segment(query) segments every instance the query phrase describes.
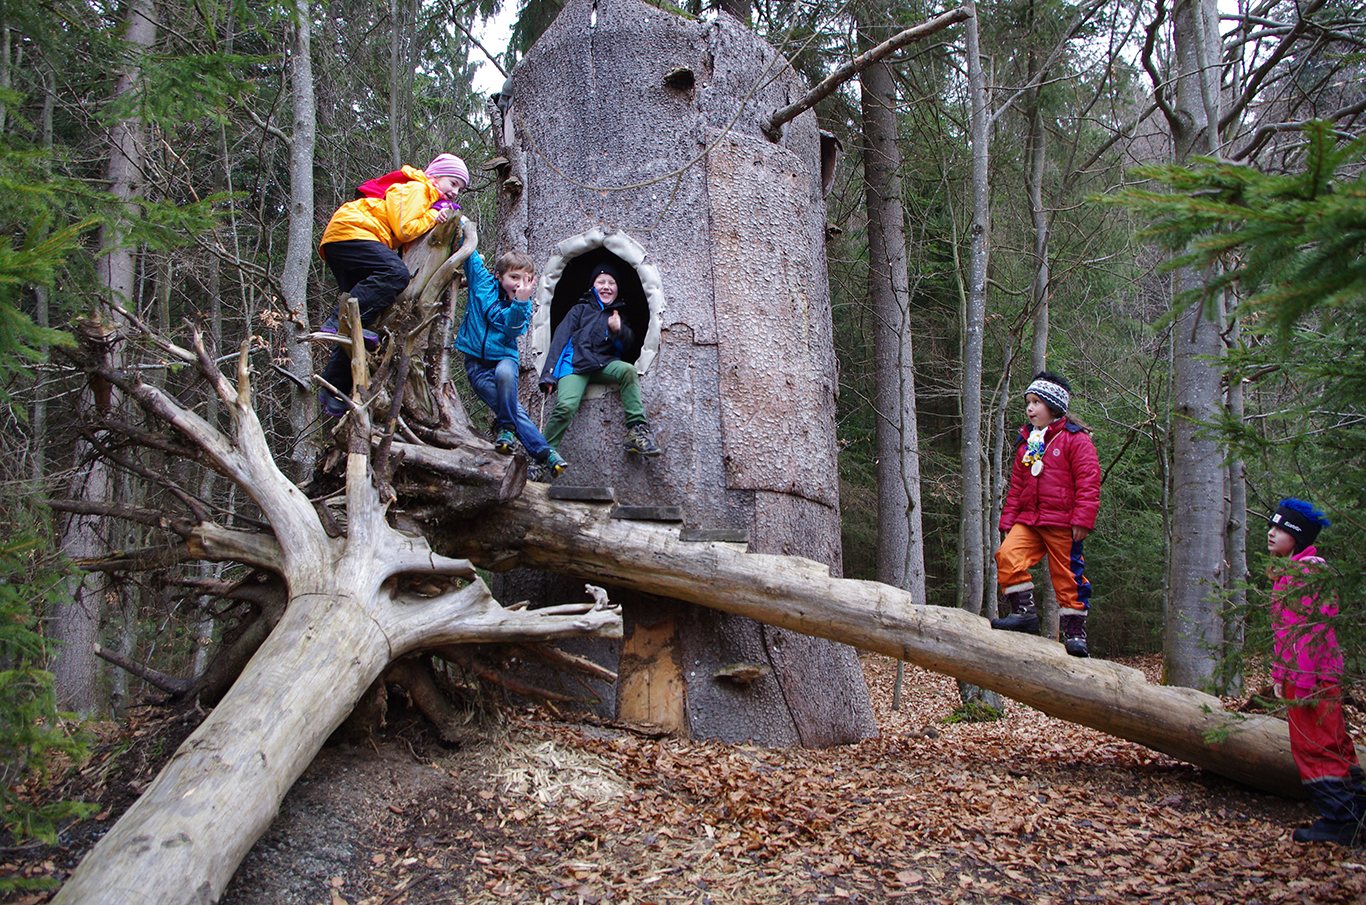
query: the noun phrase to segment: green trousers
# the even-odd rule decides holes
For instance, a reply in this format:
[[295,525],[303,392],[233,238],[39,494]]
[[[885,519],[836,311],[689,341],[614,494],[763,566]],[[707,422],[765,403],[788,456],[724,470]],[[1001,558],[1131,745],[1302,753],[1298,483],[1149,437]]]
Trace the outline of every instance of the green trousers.
[[558,381],[556,402],[545,427],[544,436],[551,447],[556,449],[578,410],[584,393],[590,383],[611,384],[618,386],[627,426],[647,423],[641,397],[637,372],[634,364],[616,359],[597,371],[566,375]]

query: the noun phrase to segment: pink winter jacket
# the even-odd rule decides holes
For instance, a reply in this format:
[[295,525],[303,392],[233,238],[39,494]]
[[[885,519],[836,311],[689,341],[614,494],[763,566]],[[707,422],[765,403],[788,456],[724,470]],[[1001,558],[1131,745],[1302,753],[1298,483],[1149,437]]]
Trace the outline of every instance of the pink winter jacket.
[[1338,614],[1338,605],[1334,598],[1319,604],[1316,594],[1298,595],[1293,590],[1304,585],[1299,575],[1307,574],[1325,561],[1317,556],[1316,547],[1311,546],[1291,557],[1290,562],[1300,564],[1298,569],[1290,568],[1275,578],[1273,585],[1272,612],[1275,658],[1272,674],[1273,683],[1291,683],[1296,690],[1296,697],[1309,696],[1319,682],[1338,683],[1344,666],[1334,630],[1325,620]]

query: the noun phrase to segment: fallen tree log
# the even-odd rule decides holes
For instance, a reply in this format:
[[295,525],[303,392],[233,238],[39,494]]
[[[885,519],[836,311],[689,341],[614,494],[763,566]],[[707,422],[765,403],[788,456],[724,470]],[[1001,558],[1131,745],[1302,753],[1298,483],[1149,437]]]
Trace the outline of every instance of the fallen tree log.
[[1109,661],[1069,657],[1060,644],[1032,636],[992,631],[986,619],[955,608],[916,606],[906,592],[877,582],[831,578],[825,565],[799,558],[745,553],[737,544],[680,542],[678,527],[610,518],[608,505],[549,501],[546,488],[530,485],[519,498],[468,521],[446,523],[430,535],[438,548],[492,570],[530,567],[679,599],[897,658],[1000,693],[1054,716],[1126,739],[1248,785],[1285,797],[1303,797],[1285,722],[1272,717],[1226,711],[1218,698],[1190,689],[1150,684],[1139,671]]
[[[182,745],[156,779],[83,860],[54,899],[54,903],[136,903],[142,905],[217,901],[242,858],[274,819],[283,796],[388,663],[414,650],[472,643],[522,643],[588,635],[621,637],[620,609],[597,603],[527,610],[502,608],[466,561],[438,556],[424,539],[393,527],[369,462],[374,431],[366,407],[356,406],[349,417],[343,491],[345,526],[342,536],[329,532],[318,507],[279,470],[252,404],[248,343],[242,343],[235,385],[221,374],[196,331],[191,353],[161,340],[162,347],[197,365],[228,413],[231,431],[223,432],[168,393],[125,373],[98,372],[147,413],[199,448],[211,465],[236,483],[258,507],[270,529],[233,530],[205,521],[185,531],[185,548],[200,559],[234,561],[279,575],[288,593],[284,612],[217,707]],[[456,471],[512,491],[520,485],[503,479],[515,466],[474,450]]]

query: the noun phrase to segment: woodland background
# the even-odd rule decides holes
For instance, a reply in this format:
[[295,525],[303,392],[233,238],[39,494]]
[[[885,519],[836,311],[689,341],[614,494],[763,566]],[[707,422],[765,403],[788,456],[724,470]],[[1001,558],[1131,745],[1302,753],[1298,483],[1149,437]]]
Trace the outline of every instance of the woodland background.
[[[970,4],[974,17],[905,50],[824,99],[816,113],[846,150],[827,200],[827,242],[841,378],[838,410],[845,574],[907,586],[933,604],[994,611],[991,557],[1009,447],[1029,377],[1044,364],[1072,380],[1075,410],[1093,429],[1105,475],[1100,522],[1087,544],[1093,655],[1162,654],[1166,680],[1236,694],[1248,659],[1268,649],[1262,519],[1283,495],[1307,496],[1334,520],[1319,547],[1336,568],[1324,579],[1344,602],[1338,626],[1353,681],[1362,675],[1362,551],[1366,533],[1366,353],[1361,252],[1366,235],[1361,135],[1366,5],[1348,0],[1277,2],[1015,0]],[[0,347],[3,545],[0,766],[6,816],[18,832],[49,833],[63,811],[33,812],[9,790],[53,748],[80,748],[54,711],[120,716],[144,688],[83,651],[93,642],[173,676],[198,673],[221,628],[202,589],[216,574],[79,572],[113,551],[141,548],[155,529],[49,510],[46,499],[94,499],[131,509],[156,508],[178,482],[225,515],[242,510],[231,485],[169,464],[167,474],[111,469],[120,454],[94,426],[102,395],[61,362],[70,331],[111,298],[168,335],[199,321],[225,357],[250,337],[259,415],[292,476],[311,473],[320,421],[313,392],[299,386],[316,367],[304,336],[335,302],[334,284],[315,253],[323,224],[365,178],[451,150],[477,174],[461,205],[473,220],[491,222],[495,192],[486,98],[471,89],[470,32],[496,5],[420,0],[281,4],[0,1]],[[815,83],[872,44],[946,9],[924,4],[726,3]],[[126,364],[217,418],[216,402],[179,368],[129,349]],[[488,48],[507,72],[559,9],[534,0],[521,7],[510,48]]]

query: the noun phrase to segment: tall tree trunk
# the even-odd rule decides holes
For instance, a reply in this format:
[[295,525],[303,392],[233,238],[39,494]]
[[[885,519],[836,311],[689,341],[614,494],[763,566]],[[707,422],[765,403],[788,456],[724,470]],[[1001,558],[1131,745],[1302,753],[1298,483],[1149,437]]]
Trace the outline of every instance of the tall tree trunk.
[[972,0],[964,4],[973,14],[966,24],[967,67],[969,72],[970,136],[972,159],[970,190],[972,214],[968,285],[962,330],[963,339],[961,464],[963,472],[963,488],[961,554],[964,563],[963,608],[979,615],[984,601],[985,561],[986,554],[982,514],[984,506],[981,385],[982,379],[987,270],[989,256],[990,224],[988,178],[989,144],[986,86],[980,54],[978,18]]
[[1030,92],[1024,113],[1028,122],[1028,167],[1027,198],[1033,231],[1033,276],[1031,286],[1031,303],[1033,307],[1033,330],[1031,350],[1031,367],[1033,374],[1046,369],[1049,334],[1050,271],[1049,258],[1049,217],[1043,203],[1043,184],[1047,161],[1047,142],[1039,104],[1038,89]]
[[[0,90],[8,91],[12,84],[12,53],[11,30],[3,12],[0,10]],[[8,104],[0,100],[0,134],[3,134],[8,123]]]
[[[46,436],[48,423],[46,390],[40,383],[36,385],[32,413],[32,446],[30,474],[35,485],[41,486],[47,474]],[[51,151],[53,144],[53,116],[55,101],[55,81],[52,69],[46,60],[39,60],[39,66],[43,95],[40,117],[41,146],[46,152],[44,166],[45,172],[50,172]],[[51,299],[47,286],[35,285],[35,300],[34,321],[37,326],[44,329],[50,326],[50,311]],[[47,346],[44,342],[42,349],[46,358]]]
[[[874,349],[877,392],[876,439],[878,454],[878,525],[877,578],[884,583],[907,590],[916,602],[926,601],[924,547],[920,501],[919,456],[910,311],[910,299],[897,126],[895,83],[888,63],[876,63],[861,74],[861,98],[865,140],[864,161],[869,251],[869,296],[874,316]],[[877,43],[864,37],[864,22],[860,22],[860,44],[870,46]]]
[[[1219,685],[1222,694],[1241,694],[1244,680],[1243,665],[1241,655],[1245,639],[1246,588],[1251,579],[1247,561],[1247,541],[1248,523],[1246,465],[1241,456],[1235,455],[1227,462],[1228,514],[1225,531],[1225,556],[1229,571],[1228,592],[1224,626],[1225,667]],[[1243,383],[1235,377],[1229,381],[1227,406],[1229,417],[1241,423],[1245,412]],[[1239,326],[1235,320],[1228,332],[1228,342],[1236,346],[1239,342]]]
[[[1173,326],[1173,511],[1180,514],[1173,522],[1169,591],[1164,629],[1164,670],[1166,682],[1195,688],[1214,680],[1223,645],[1222,597],[1229,576],[1225,561],[1225,468],[1219,446],[1206,426],[1223,417],[1219,360],[1223,351],[1218,321],[1206,316],[1204,305],[1186,305]],[[1209,155],[1218,152],[1219,55],[1217,0],[1175,0],[1172,25],[1177,70],[1175,101],[1164,108],[1172,135],[1175,162],[1182,165],[1194,155]],[[1188,266],[1176,272],[1174,282],[1177,295],[1199,289],[1206,275]]]
[[[281,276],[283,301],[289,313],[284,333],[288,349],[290,371],[308,386],[313,369],[312,351],[305,337],[311,328],[308,301],[308,277],[313,248],[314,192],[313,166],[316,141],[316,108],[311,62],[311,8],[309,0],[296,0],[290,65],[293,121],[289,145],[290,165],[289,226],[285,261]],[[292,385],[289,421],[293,438],[302,438],[317,415],[318,406],[313,392]],[[312,443],[295,442],[291,444],[292,476],[296,481],[306,480],[313,470],[315,451]]]
[[391,163],[396,170],[403,162],[401,140],[402,131],[401,114],[402,54],[403,28],[401,11],[403,7],[402,0],[389,0],[390,33],[389,102],[389,132]]
[[[97,682],[98,668],[92,645],[97,641],[107,590],[104,576],[93,574],[74,579],[69,587],[69,600],[56,608],[52,634],[59,646],[52,668],[59,701],[63,707],[85,715],[99,710],[102,704]],[[143,146],[141,121],[134,117],[115,123],[110,133],[107,175],[110,192],[127,206],[125,214],[131,219],[136,213],[133,206],[140,187]],[[116,222],[101,231],[100,244],[104,253],[96,262],[97,279],[108,299],[124,305],[132,296],[135,277],[135,254],[125,244],[123,229]],[[126,16],[124,38],[135,60],[116,80],[115,98],[123,98],[135,90],[140,74],[137,56],[154,46],[157,31],[156,12],[152,0],[134,0]],[[70,497],[95,502],[109,501],[114,493],[107,466],[97,458],[83,471],[91,448],[84,442],[78,444],[74,460],[77,470],[70,489]],[[67,521],[60,543],[65,554],[72,559],[93,558],[105,549],[96,518],[76,515]],[[107,384],[84,391],[91,404],[106,406],[112,403]]]
[[[1027,93],[1024,114],[1028,123],[1027,142],[1028,177],[1027,182],[1027,198],[1033,232],[1033,256],[1034,272],[1031,284],[1031,303],[1033,307],[1033,327],[1031,349],[1031,376],[1047,368],[1050,315],[1050,275],[1048,254],[1049,234],[1049,216],[1043,204],[1043,184],[1047,160],[1047,145],[1040,107],[1040,89],[1036,88]],[[1040,565],[1041,579],[1036,585],[1035,592],[1043,637],[1058,637],[1059,616],[1057,602],[1050,575],[1050,567],[1046,558]],[[1034,80],[1033,58],[1031,54],[1030,78]]]

